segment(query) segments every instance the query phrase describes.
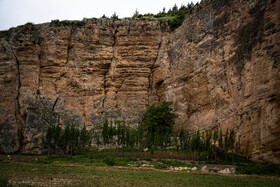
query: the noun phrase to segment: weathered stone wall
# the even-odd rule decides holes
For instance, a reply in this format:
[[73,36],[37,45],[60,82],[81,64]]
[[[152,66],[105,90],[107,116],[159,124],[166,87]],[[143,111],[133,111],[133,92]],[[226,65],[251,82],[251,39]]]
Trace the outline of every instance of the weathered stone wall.
[[177,127],[183,126],[191,130],[220,128],[225,132],[227,128],[234,128],[240,138],[245,154],[254,160],[280,162],[280,149],[279,145],[280,131],[280,69],[279,65],[280,53],[280,27],[279,23],[280,13],[280,1],[234,1],[205,1],[201,8],[187,18],[182,26],[171,35],[164,38],[162,53],[154,65],[158,68],[153,69],[153,92],[154,100],[168,100],[173,101],[173,106],[177,115]]
[[[153,102],[168,100],[172,101],[175,112],[177,114],[176,127],[184,127],[191,130],[220,128],[224,130],[234,128],[239,136],[246,155],[255,160],[262,161],[280,162],[280,148],[278,144],[280,136],[280,79],[279,69],[280,47],[279,17],[280,1],[275,1],[207,0],[197,7],[186,19],[182,26],[173,32],[169,32],[166,23],[146,19],[130,20],[89,19],[69,24],[59,24],[55,22],[38,25],[29,24],[9,30],[10,36],[1,37],[0,45],[0,151],[13,152],[20,148],[19,142],[23,142],[23,152],[38,153],[42,152],[41,137],[50,121],[58,121],[63,124],[72,122],[92,126],[102,122],[105,116],[112,119],[126,119],[132,126],[137,125],[145,108]],[[23,131],[23,141],[18,141]]]
[[132,125],[136,125],[141,117],[141,113],[149,105],[148,92],[151,69],[157,57],[162,36],[167,25],[157,21],[147,20],[127,20],[87,19],[82,22],[86,25],[79,25],[80,22],[69,24],[58,23],[54,22],[40,25],[27,24],[12,30],[10,38],[2,38],[0,47],[1,59],[1,126],[1,149],[5,152],[15,151],[19,148],[18,138],[19,130],[23,129],[24,139],[24,152],[38,153],[42,151],[40,146],[42,142],[41,135],[46,130],[48,122],[58,120],[61,124],[70,123],[86,124],[92,126],[103,121],[104,117],[116,119],[126,119]]

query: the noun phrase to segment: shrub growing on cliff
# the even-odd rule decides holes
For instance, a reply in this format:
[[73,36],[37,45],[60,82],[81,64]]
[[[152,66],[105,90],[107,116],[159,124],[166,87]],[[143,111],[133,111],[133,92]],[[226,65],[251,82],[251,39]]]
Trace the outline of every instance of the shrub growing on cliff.
[[56,26],[60,27],[63,26],[69,26],[78,27],[78,28],[82,27],[86,25],[86,23],[82,21],[75,21],[61,20],[63,21],[56,20],[52,20],[50,24]]
[[132,18],[137,18],[139,15],[139,10],[138,12],[137,8],[133,14]]
[[4,38],[8,41],[10,39],[11,35],[10,30],[8,31],[0,31],[0,39],[3,38]]
[[185,6],[183,5],[178,9],[177,5],[175,4],[166,14],[165,9],[165,8],[157,14],[156,15],[150,14],[144,14],[143,17],[148,18],[154,18],[160,21],[167,20],[171,30],[175,30],[177,28],[182,24],[184,20],[186,15],[189,13],[191,13],[194,8],[194,4],[192,3]]
[[105,14],[103,14],[101,18],[107,18]]
[[118,16],[115,11],[111,17],[113,19],[118,19]]

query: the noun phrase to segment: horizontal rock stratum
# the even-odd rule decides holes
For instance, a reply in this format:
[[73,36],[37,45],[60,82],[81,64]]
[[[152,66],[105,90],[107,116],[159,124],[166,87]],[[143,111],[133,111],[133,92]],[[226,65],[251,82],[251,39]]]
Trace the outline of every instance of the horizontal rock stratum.
[[[111,119],[125,119],[132,126],[137,126],[147,106],[155,102],[166,100],[172,101],[174,110],[177,116],[176,128],[183,126],[189,130],[221,128],[224,132],[227,128],[234,128],[241,143],[244,154],[255,161],[280,162],[280,39],[280,0],[254,0],[250,1],[230,0],[217,1],[206,0],[187,16],[181,27],[171,32],[167,23],[149,19],[114,20],[110,19],[85,19],[81,21],[60,22],[56,21],[38,25],[29,24],[1,32],[0,55],[0,151],[7,153],[17,151],[21,145],[24,153],[40,153],[42,149],[40,135],[46,131],[46,119],[57,120],[62,124],[73,123],[86,124],[89,128],[103,121],[105,116]],[[60,114],[58,119],[55,114]]]

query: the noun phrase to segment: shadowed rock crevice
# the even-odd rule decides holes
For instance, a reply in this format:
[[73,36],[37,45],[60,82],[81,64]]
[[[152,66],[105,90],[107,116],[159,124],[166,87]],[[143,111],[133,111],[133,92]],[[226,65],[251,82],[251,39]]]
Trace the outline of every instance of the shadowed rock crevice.
[[156,56],[151,67],[150,67],[148,79],[148,89],[147,93],[148,97],[148,105],[150,105],[150,96],[152,95],[153,91],[153,72],[156,67],[155,66],[155,65],[158,60],[160,52],[162,45],[162,38],[160,42],[161,43],[159,43],[157,51]]
[[106,107],[105,106],[105,101],[107,94],[108,90],[106,85],[107,83],[107,82],[106,78],[109,71],[109,70],[110,69],[106,70],[103,76],[103,89],[104,95],[102,101],[102,108]]
[[264,16],[266,5],[266,1],[258,1],[254,8],[252,8],[249,12],[251,19],[249,22],[237,29],[236,34],[234,39],[235,39],[234,47],[238,48],[233,51],[235,54],[230,60],[230,62],[235,63],[237,72],[239,75],[242,71],[244,67],[244,60],[246,60],[250,61],[251,59],[252,50],[263,42],[263,34]]
[[39,68],[38,73],[39,71],[38,76],[38,87],[36,92],[38,96],[39,94],[39,97],[41,93],[40,92],[40,88],[42,85],[42,79],[41,81],[42,73],[42,51],[41,44],[40,33],[39,31],[38,40],[38,46],[39,50],[38,57],[38,70]]
[[10,45],[11,52],[14,58],[16,63],[17,77],[17,92],[15,100],[16,100],[16,113],[15,115],[21,118],[20,115],[21,117],[20,112],[20,108],[21,108],[19,100],[20,98],[21,81],[20,65],[20,64],[16,55],[14,52],[13,47],[14,46]]
[[67,65],[68,64],[69,60],[70,51],[72,47],[71,46],[71,41],[73,33],[73,29],[74,29],[72,25],[70,27],[70,31],[68,39],[67,52],[66,57],[66,61],[65,65]]
[[110,67],[111,73],[111,80],[114,81],[115,79],[116,62],[116,51],[115,47],[117,42],[117,35],[119,31],[118,28],[119,30],[119,24],[118,27],[117,25],[113,34],[113,42],[112,47],[113,55]]
[[55,99],[54,103],[52,107],[52,111],[54,111],[55,108],[57,103],[59,100],[59,96]]
[[119,25],[117,25],[113,32],[113,42],[111,46],[112,50],[112,58],[109,66],[106,70],[103,75],[103,87],[104,95],[102,101],[102,108],[105,108],[105,104],[107,96],[107,91],[108,93],[109,89],[107,86],[109,79],[112,81],[116,80],[115,79],[116,60],[115,48],[117,41],[117,35],[119,31]]

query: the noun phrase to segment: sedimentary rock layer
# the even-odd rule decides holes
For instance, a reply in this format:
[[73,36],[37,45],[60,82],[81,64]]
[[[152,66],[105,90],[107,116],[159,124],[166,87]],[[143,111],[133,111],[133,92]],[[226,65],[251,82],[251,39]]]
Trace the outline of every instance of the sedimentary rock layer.
[[[85,124],[92,126],[103,121],[104,117],[116,119],[127,119],[131,125],[137,125],[142,111],[149,105],[148,92],[151,69],[157,57],[165,23],[148,20],[120,20],[98,19],[87,19],[82,22],[55,22],[39,25],[28,24],[12,30],[10,39],[1,38],[1,56],[1,149],[5,152],[16,151],[19,146],[18,135],[23,128],[25,152],[40,152],[41,136],[47,125],[46,121],[58,120],[62,124],[70,123]],[[55,114],[60,115],[57,119]]]
[[208,0],[195,7],[192,14],[187,15],[183,25],[173,32],[169,31],[167,23],[148,19],[122,20],[98,19],[85,19],[79,22],[54,22],[38,25],[27,24],[2,33],[0,44],[0,147],[2,152],[15,152],[21,147],[25,153],[39,153],[43,151],[41,136],[50,122],[57,121],[62,124],[71,123],[86,124],[89,128],[102,122],[106,116],[111,119],[124,119],[134,126],[138,124],[146,107],[152,103],[164,100],[171,100],[177,117],[176,128],[183,126],[189,130],[222,128],[224,132],[228,128],[234,128],[241,143],[245,155],[258,161],[280,162],[280,147],[278,143],[280,136],[280,69],[279,65],[280,53],[280,34],[279,29],[280,1],[272,1]]
[[178,127],[182,125],[189,129],[212,129],[219,126],[225,132],[227,128],[234,128],[237,133],[237,139],[240,138],[245,155],[249,156],[254,160],[279,162],[280,156],[279,140],[280,136],[280,74],[279,70],[280,48],[280,34],[279,30],[280,6],[280,1],[229,1],[205,1],[198,11],[187,17],[183,25],[172,34],[164,39],[160,55],[154,66],[158,67],[153,70],[153,89],[152,94],[155,99],[172,101],[178,118],[176,123]]

